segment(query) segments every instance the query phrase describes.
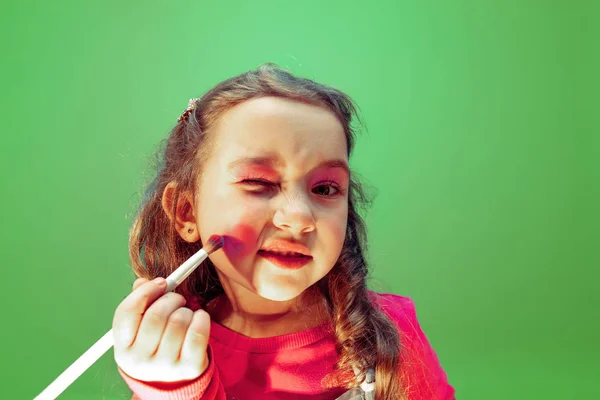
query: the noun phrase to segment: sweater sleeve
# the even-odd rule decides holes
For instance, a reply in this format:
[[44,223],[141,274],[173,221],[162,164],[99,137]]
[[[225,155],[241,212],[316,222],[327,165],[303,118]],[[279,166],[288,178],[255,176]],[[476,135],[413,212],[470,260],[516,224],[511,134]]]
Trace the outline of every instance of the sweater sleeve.
[[415,304],[410,298],[389,294],[379,295],[379,302],[383,311],[397,326],[400,336],[401,346],[400,357],[402,386],[407,390],[408,399],[455,400],[455,389],[449,384],[447,376],[441,365],[435,352],[430,344],[417,319]]
[[199,377],[192,381],[167,383],[157,382],[146,382],[135,379],[129,376],[118,367],[119,372],[133,393],[132,400],[219,400],[226,400],[225,392],[219,378],[218,371],[213,360],[211,345],[208,346],[209,365],[205,372]]

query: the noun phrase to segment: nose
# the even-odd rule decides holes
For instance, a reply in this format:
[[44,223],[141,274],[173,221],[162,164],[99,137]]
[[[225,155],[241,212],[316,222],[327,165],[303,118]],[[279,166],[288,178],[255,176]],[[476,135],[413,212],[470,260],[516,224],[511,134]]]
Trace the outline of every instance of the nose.
[[273,220],[274,225],[281,229],[287,230],[297,235],[312,232],[315,228],[315,222],[309,199],[307,199],[303,196],[296,196],[292,197],[286,197],[283,205],[277,209],[274,215]]

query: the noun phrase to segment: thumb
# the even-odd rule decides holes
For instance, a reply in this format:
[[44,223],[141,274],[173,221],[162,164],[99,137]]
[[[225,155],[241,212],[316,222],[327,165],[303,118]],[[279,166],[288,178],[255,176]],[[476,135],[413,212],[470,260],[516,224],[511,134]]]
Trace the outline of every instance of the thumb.
[[148,279],[143,278],[139,278],[135,280],[132,287],[132,291],[134,291],[139,287],[145,283],[148,282]]

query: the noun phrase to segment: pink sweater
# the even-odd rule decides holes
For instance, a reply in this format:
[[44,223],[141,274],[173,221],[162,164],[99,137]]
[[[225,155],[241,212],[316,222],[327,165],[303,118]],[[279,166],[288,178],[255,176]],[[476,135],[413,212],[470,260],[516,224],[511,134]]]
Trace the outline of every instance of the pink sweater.
[[[301,332],[269,338],[248,338],[213,322],[209,342],[209,367],[197,380],[183,383],[148,383],[131,378],[119,369],[121,375],[133,393],[132,400],[218,400],[249,399],[280,400],[335,399],[346,390],[324,390],[320,382],[331,371],[337,358],[334,339],[327,325],[318,326]],[[397,326],[402,344],[401,367],[408,396],[410,400],[455,400],[455,392],[417,320],[414,303],[410,298],[389,294],[373,294],[382,309]]]

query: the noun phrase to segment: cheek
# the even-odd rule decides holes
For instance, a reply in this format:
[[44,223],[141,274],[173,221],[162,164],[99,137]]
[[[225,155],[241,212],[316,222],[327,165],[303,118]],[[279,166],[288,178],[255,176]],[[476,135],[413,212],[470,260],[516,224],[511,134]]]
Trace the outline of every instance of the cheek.
[[341,248],[345,239],[347,227],[347,213],[342,213],[329,215],[322,220],[323,227],[327,232],[327,240],[330,247],[331,245],[331,250],[335,249],[341,251]]
[[223,253],[232,264],[256,252],[256,244],[260,233],[264,227],[268,212],[265,208],[264,201],[258,202],[241,195],[238,190],[227,188],[222,190],[214,192],[210,202],[201,202],[204,206],[198,213],[202,231],[206,235],[217,233],[224,238]]
[[255,251],[256,243],[258,236],[258,232],[248,223],[241,222],[234,225],[223,234],[224,242],[223,250],[225,254],[232,263],[249,255]]

